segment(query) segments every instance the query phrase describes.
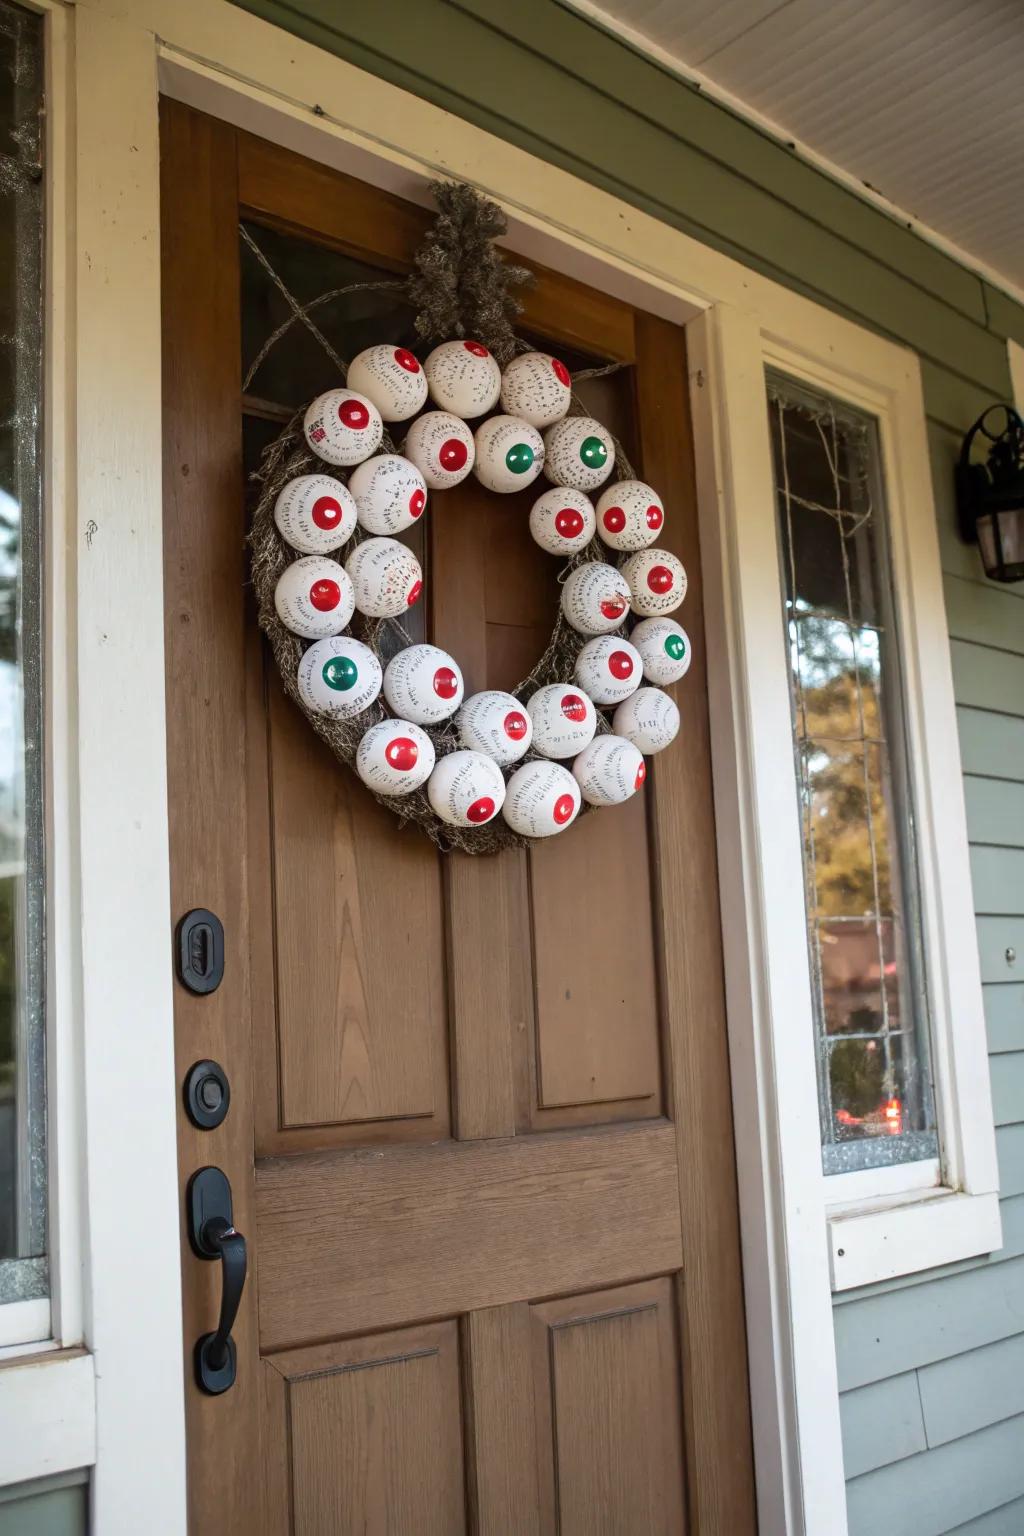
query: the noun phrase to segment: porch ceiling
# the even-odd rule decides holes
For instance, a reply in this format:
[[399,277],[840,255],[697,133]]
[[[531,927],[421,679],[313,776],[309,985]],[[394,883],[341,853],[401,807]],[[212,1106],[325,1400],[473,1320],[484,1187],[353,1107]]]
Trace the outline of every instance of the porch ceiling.
[[580,3],[580,9],[619,28],[631,29],[637,46],[653,45],[683,72],[694,70],[769,120],[782,136],[796,139],[1022,289],[1024,284],[1024,0],[807,0],[603,0],[602,4]]

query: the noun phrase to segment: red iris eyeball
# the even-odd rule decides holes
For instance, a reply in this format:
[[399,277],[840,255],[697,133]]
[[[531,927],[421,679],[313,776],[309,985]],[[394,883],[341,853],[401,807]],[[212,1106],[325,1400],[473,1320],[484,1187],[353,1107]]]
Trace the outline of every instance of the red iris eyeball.
[[339,407],[339,418],[344,426],[352,431],[364,430],[369,424],[369,413],[366,407],[360,400],[349,399],[342,402]]
[[397,737],[390,741],[385,749],[385,759],[392,768],[398,771],[411,771],[416,765],[419,753],[417,744],[411,739],[406,737]]
[[334,530],[341,518],[341,506],[332,496],[321,496],[315,501],[311,511],[311,516],[314,523],[318,528],[327,531]]
[[570,539],[578,537],[584,526],[584,520],[582,515],[576,508],[564,508],[557,513],[555,519],[555,529],[563,537]]
[[450,667],[442,666],[434,673],[433,685],[435,693],[441,698],[450,699],[455,696],[458,684],[455,672]]
[[438,459],[442,468],[450,472],[454,472],[463,468],[467,462],[468,451],[464,442],[456,438],[446,439],[438,451]]
[[309,593],[310,601],[313,607],[322,612],[328,612],[334,609],[340,601],[341,594],[339,584],[332,579],[319,579],[311,585]]

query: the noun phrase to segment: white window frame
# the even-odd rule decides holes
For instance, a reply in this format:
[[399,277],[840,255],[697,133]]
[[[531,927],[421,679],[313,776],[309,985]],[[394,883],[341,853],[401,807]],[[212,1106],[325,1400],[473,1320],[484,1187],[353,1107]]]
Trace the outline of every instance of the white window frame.
[[44,180],[42,474],[42,613],[43,679],[46,918],[46,996],[47,1242],[50,1291],[47,1297],[0,1305],[0,1351],[8,1359],[22,1346],[49,1348],[80,1343],[82,1322],[80,1210],[77,1199],[61,1199],[61,1191],[75,1192],[79,1181],[78,1114],[79,1084],[72,1069],[77,1055],[72,965],[75,948],[72,912],[73,822],[69,813],[71,714],[65,667],[70,639],[69,610],[70,585],[66,533],[68,439],[66,331],[69,323],[67,174],[69,61],[67,11],[50,0],[20,0],[24,9],[42,14],[44,57]]
[[96,1458],[95,1360],[82,1346],[84,1336],[82,1080],[78,962],[80,923],[77,889],[74,747],[74,619],[72,439],[71,384],[74,252],[69,239],[73,223],[71,159],[73,69],[70,13],[58,0],[20,0],[25,9],[41,12],[44,22],[44,309],[42,487],[43,565],[42,600],[46,904],[46,1083],[48,1296],[0,1306],[0,1409],[7,1429],[0,1444],[0,1486],[89,1467]]
[[[776,1080],[798,1070],[795,1058],[812,1055],[811,977],[806,947],[802,846],[792,748],[788,663],[782,626],[783,598],[776,549],[776,507],[763,372],[768,366],[872,415],[878,421],[904,679],[911,786],[914,795],[924,941],[941,1159],[823,1178],[816,1200],[824,1210],[832,1287],[845,1290],[995,1250],[1001,1245],[997,1163],[961,772],[949,646],[918,358],[851,325],[845,338],[815,330],[780,333],[763,313],[707,316],[700,344],[709,376],[744,380],[745,441],[734,444],[724,429],[722,387],[697,392],[705,429],[716,441],[716,460],[704,455],[700,478],[706,537],[720,546],[723,578],[736,595],[718,638],[728,649],[733,693],[728,707],[757,741],[757,761],[740,755],[734,793],[754,805],[756,861],[748,854],[734,874],[746,890],[752,925],[774,935],[767,959],[768,1007],[791,1027],[776,1031]],[[809,1157],[811,1138],[779,1123],[779,1137]],[[728,739],[742,747],[731,721],[723,725],[719,769]],[[812,1073],[799,1077],[817,1115]],[[781,920],[790,939],[784,951],[775,929]],[[719,847],[724,866],[734,862],[728,848]]]
[[[221,0],[35,1],[61,17],[69,41],[66,227],[76,240],[64,252],[67,351],[47,387],[66,388],[67,738],[62,772],[73,835],[68,834],[63,940],[66,1047],[51,1105],[60,1320],[50,1329],[53,1391],[44,1397],[56,1424],[73,1353],[52,1351],[75,1331],[72,1276],[83,1274],[78,1330],[100,1368],[75,1368],[95,1392],[92,1520],[97,1531],[128,1529],[145,1508],[151,1536],[185,1536],[183,1368],[169,912],[168,910],[161,513],[159,91],[419,202],[437,173],[469,178],[506,207],[510,246],[688,327],[698,459],[723,913],[760,1528],[789,1536],[844,1536],[845,1504],[829,1263],[906,1251],[913,1226],[928,1263],[996,1245],[996,1181],[950,676],[917,359],[570,174]],[[763,365],[781,350],[794,368],[835,372],[836,393],[881,398],[889,424],[888,496],[904,509],[917,563],[910,595],[914,622],[934,634],[937,651],[909,680],[938,712],[925,722],[928,814],[956,847],[961,888],[939,871],[939,927],[954,938],[949,1011],[963,1037],[945,1043],[952,1074],[942,1129],[958,1184],[828,1212],[822,1176],[793,759],[779,592],[766,591],[760,565],[775,571],[775,519]],[[15,1380],[36,1366],[0,1368],[0,1420],[27,1400]],[[27,1451],[20,1472],[0,1463],[0,1479],[38,1475]],[[85,1465],[89,1435],[60,1440]]]

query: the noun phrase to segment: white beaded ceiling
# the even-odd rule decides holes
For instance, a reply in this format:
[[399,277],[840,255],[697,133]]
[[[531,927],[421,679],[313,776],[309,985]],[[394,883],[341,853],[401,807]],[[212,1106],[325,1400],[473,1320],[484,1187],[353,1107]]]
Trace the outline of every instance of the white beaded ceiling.
[[858,181],[865,182],[910,215],[1018,287],[1024,288],[1024,44],[1023,0],[778,0],[582,0],[577,8],[631,34],[637,47],[652,46],[683,72],[692,70]]

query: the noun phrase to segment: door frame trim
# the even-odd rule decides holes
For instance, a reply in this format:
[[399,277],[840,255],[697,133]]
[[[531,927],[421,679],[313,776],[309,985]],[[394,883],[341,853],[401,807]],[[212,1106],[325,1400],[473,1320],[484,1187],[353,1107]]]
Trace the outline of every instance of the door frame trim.
[[[440,172],[469,178],[501,202],[509,214],[509,242],[529,256],[687,327],[698,345],[733,315],[820,357],[854,357],[865,376],[886,378],[897,366],[921,396],[917,357],[553,166],[294,37],[221,0],[93,0],[75,7],[75,193],[78,213],[73,385],[78,414],[76,463],[79,742],[76,769],[82,820],[83,1012],[85,1020],[92,1345],[103,1363],[98,1391],[99,1462],[94,1495],[97,1527],[117,1528],[143,1485],[154,1532],[184,1533],[185,1483],[178,1263],[179,1198],[174,1093],[167,1092],[173,1043],[168,901],[162,586],[159,214],[158,92],[422,203],[429,177]],[[838,1535],[845,1526],[845,1498],[822,1190],[812,1171],[818,1161],[817,1127],[779,1125],[782,1066],[774,1056],[753,1011],[732,1006],[731,1033],[759,1507],[763,1531]],[[153,1370],[144,1409],[135,1390],[138,1363],[118,1341],[122,1318],[138,1308],[138,1268],[125,1221],[123,1135],[110,1136],[114,1124],[126,1126],[133,1152],[129,1174],[150,1239],[154,1283],[144,1317]],[[752,911],[748,935],[726,952],[730,1000],[759,986],[765,960],[763,912]],[[726,358],[711,383],[719,418],[737,445],[749,430]],[[713,694],[732,712],[744,699],[724,653],[709,658]],[[125,967],[114,998],[97,935]],[[725,600],[724,573],[708,568],[709,610]],[[749,902],[753,851],[732,861]],[[118,62],[118,92],[108,89],[112,58]],[[726,500],[707,511],[702,516],[730,516]],[[87,546],[85,526],[93,518],[100,535]]]

